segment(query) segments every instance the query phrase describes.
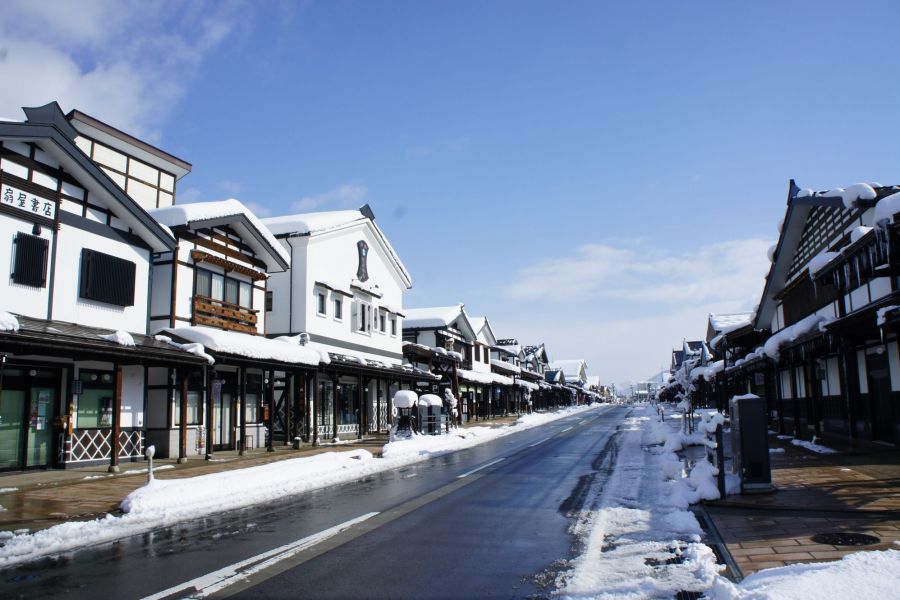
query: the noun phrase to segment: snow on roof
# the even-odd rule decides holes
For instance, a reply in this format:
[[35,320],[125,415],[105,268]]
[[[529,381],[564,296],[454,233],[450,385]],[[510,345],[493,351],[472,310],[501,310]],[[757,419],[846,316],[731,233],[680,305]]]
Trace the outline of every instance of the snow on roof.
[[598,387],[601,385],[600,380],[600,376],[598,375],[594,375],[590,376],[587,376],[587,384],[592,386],[596,386]]
[[567,380],[574,379],[579,379],[581,375],[581,371],[582,367],[586,368],[585,360],[580,359],[569,359],[565,360],[558,360],[551,363],[550,367],[554,369],[558,369],[562,370]]
[[807,188],[798,191],[796,198],[831,198],[840,197],[842,201],[844,208],[857,208],[859,200],[873,200],[878,196],[873,186],[878,187],[882,187],[878,184],[858,183],[844,188],[837,188],[829,190],[817,192]]
[[863,237],[873,230],[873,227],[862,226],[858,226],[850,231],[850,242],[851,244],[856,242]]
[[163,330],[191,342],[201,344],[211,351],[263,360],[273,360],[281,362],[317,366],[322,362],[328,362],[327,354],[323,359],[322,353],[312,348],[300,345],[295,341],[300,337],[272,339],[238,332],[220,330],[202,326],[185,326]]
[[521,373],[521,368],[511,363],[506,362],[495,359],[490,360],[491,365],[505,371],[514,373],[518,374]]
[[451,306],[439,307],[417,308],[407,309],[405,318],[403,324],[404,328],[423,328],[446,327],[459,317],[463,310],[463,303]]
[[841,252],[835,252],[823,251],[811,258],[807,266],[810,276],[815,276],[820,271],[826,267],[837,258],[841,256]]
[[308,235],[337,229],[355,222],[367,220],[360,210],[329,211],[306,213],[264,218],[263,223],[276,235]]
[[716,332],[723,333],[727,330],[732,330],[749,324],[753,313],[751,312],[738,312],[734,313],[710,313],[709,317],[709,321],[712,327]]
[[118,330],[113,333],[106,335],[99,335],[98,337],[111,342],[116,343],[122,346],[135,347],[135,342],[131,334],[125,331]]
[[764,353],[774,360],[778,360],[781,346],[794,341],[800,337],[817,329],[821,330],[821,328],[832,320],[822,315],[812,314],[794,324],[781,330],[769,338],[765,343],[763,347]]
[[882,198],[876,205],[873,218],[873,225],[879,225],[886,223],[892,223],[894,215],[900,211],[900,192]]
[[17,332],[20,326],[17,318],[13,315],[8,312],[0,311],[0,331],[10,331]]
[[290,265],[290,257],[286,249],[275,238],[271,231],[242,203],[236,199],[228,199],[223,201],[201,202],[175,205],[168,207],[150,210],[151,216],[163,225],[171,227],[227,218],[237,216],[245,217],[263,240],[268,244],[267,250],[277,256],[286,264]]
[[473,328],[476,333],[480,331],[485,325],[487,321],[486,317],[481,316],[479,317],[469,317],[470,322]]

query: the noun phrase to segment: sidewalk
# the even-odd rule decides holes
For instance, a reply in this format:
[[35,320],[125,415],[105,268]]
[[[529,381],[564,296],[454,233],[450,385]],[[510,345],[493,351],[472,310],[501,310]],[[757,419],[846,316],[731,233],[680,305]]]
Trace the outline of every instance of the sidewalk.
[[[0,475],[0,532],[36,531],[69,521],[81,521],[101,518],[107,514],[119,514],[119,503],[130,493],[147,482],[147,461],[120,463],[121,473],[109,475],[107,466],[86,467],[77,469],[18,472]],[[216,452],[213,459],[208,461],[203,457],[191,457],[185,464],[178,464],[176,459],[154,459],[154,476],[159,479],[174,479],[245,468],[277,461],[325,453],[364,449],[379,457],[387,440],[387,434],[352,441],[317,446],[305,445],[297,450],[289,446],[276,446],[275,452],[267,452],[265,448],[250,450],[242,457],[236,451]],[[462,427],[497,427],[513,423],[519,418],[515,415],[491,420],[470,422]]]
[[[704,504],[700,509],[712,522],[714,535],[718,534],[740,571],[738,579],[760,570],[792,564],[838,560],[849,553],[871,550],[897,549],[900,541],[900,451],[888,447],[857,450],[835,447],[839,454],[818,454],[769,434],[770,456],[774,493],[737,495]],[[855,541],[846,537],[823,539],[815,536],[837,533],[864,534],[878,538],[868,545],[846,545]]]

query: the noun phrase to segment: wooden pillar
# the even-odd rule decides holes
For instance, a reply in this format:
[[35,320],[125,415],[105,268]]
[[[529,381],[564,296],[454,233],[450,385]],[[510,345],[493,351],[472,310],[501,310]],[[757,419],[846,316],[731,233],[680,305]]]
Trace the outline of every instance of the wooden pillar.
[[332,442],[336,442],[339,441],[339,437],[338,430],[339,426],[338,405],[339,401],[338,396],[338,376],[331,376],[332,384]]
[[285,440],[285,445],[291,445],[295,436],[294,417],[294,406],[296,402],[296,392],[295,388],[297,384],[292,372],[285,372],[285,377],[283,399],[285,410],[284,426]]
[[180,394],[181,398],[179,412],[180,421],[179,426],[179,452],[178,463],[181,464],[187,462],[187,417],[188,375],[188,369],[179,369],[182,378]]
[[246,371],[244,367],[238,367],[239,389],[239,405],[238,412],[240,423],[239,455],[243,456],[246,451]]
[[114,395],[112,411],[112,432],[110,464],[108,471],[112,473],[120,472],[119,465],[121,422],[122,391],[123,379],[122,367],[116,363],[114,366]]
[[841,392],[845,401],[848,432],[851,447],[856,445],[857,437],[854,409],[860,398],[859,379],[856,350],[848,343],[841,339],[842,350],[841,355],[842,368],[840,372],[841,376]]
[[359,408],[358,409],[358,418],[357,439],[362,439],[363,433],[368,433],[367,412],[367,399],[365,391],[365,387],[367,379],[360,375],[358,377],[358,392],[357,392]]
[[[268,431],[267,452],[275,452],[274,442],[275,422],[276,416],[275,411],[274,388],[274,370],[269,370],[268,373],[266,388],[265,392],[266,396],[268,417],[267,422]],[[264,376],[267,374],[264,371]]]
[[[206,459],[209,460],[213,458],[214,433],[213,429],[214,399],[214,383],[215,373],[210,371],[207,380],[206,403],[207,407],[205,412],[206,434]],[[221,394],[221,387],[219,387],[219,394]]]
[[321,400],[320,396],[321,394],[319,380],[319,374],[317,371],[311,379],[311,381],[313,388],[313,409],[312,418],[308,420],[312,422],[312,440],[313,446],[317,446],[320,444],[319,439],[319,429],[318,425],[319,415],[319,408]]

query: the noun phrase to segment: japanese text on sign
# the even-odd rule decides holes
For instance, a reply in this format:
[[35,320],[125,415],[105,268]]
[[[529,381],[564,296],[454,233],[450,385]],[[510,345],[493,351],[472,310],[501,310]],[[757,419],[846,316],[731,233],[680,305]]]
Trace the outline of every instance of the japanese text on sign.
[[23,191],[10,185],[4,184],[0,190],[0,205],[11,207],[30,213],[51,219],[55,219],[56,213],[56,202]]

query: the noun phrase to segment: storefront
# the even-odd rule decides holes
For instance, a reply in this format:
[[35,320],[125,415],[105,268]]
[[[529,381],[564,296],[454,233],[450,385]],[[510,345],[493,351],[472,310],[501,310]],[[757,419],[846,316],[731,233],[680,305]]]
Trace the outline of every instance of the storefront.
[[54,429],[61,429],[57,416],[57,408],[60,395],[61,369],[42,366],[19,364],[7,364],[5,357],[0,367],[0,471],[50,467],[54,460]]

